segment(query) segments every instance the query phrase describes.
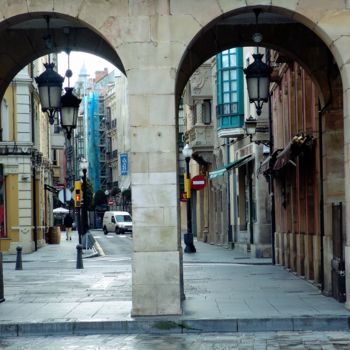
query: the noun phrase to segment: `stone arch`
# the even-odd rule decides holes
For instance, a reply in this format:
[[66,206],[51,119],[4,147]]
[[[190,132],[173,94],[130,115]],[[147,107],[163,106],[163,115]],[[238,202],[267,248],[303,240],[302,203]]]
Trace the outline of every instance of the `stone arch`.
[[[347,126],[349,122],[349,68],[346,64],[349,56],[342,46],[347,42],[334,26],[338,20],[344,23],[346,18],[350,18],[350,12],[343,5],[339,5],[339,13],[335,13],[329,8],[325,15],[317,9],[316,13],[312,14],[312,6],[303,13],[303,7],[291,9],[282,8],[277,6],[265,6],[256,1],[257,6],[250,6],[218,12],[218,17],[207,22],[201,21],[202,27],[187,45],[179,64],[175,84],[175,100],[177,105],[185,84],[196,69],[209,58],[222,51],[233,47],[256,46],[251,38],[256,29],[254,14],[252,10],[257,7],[264,11],[259,18],[258,31],[262,33],[264,38],[262,46],[279,51],[284,62],[291,60],[298,62],[310,76],[320,93],[320,116],[325,124],[323,132],[327,139],[323,142],[327,152],[327,156],[338,166],[333,179],[329,169],[325,171],[322,181],[326,184],[328,193],[325,206],[328,234],[332,234],[329,224],[331,222],[330,211],[331,202],[342,201],[349,203],[350,192],[344,183],[344,172],[337,164],[345,162],[345,184],[350,178],[348,163],[349,143],[350,138]],[[331,279],[329,270],[326,292],[331,290],[330,283]],[[328,136],[337,137],[337,143],[333,145]],[[346,228],[348,238],[350,235],[350,225],[348,220]],[[325,259],[329,262],[332,258],[329,254]],[[348,252],[345,259],[349,260],[348,248],[344,248]],[[342,28],[347,34],[350,28]],[[345,146],[345,161],[343,150],[343,142]],[[347,205],[346,209],[349,216],[350,210]],[[332,241],[325,242],[331,246]]]
[[[190,41],[181,59],[176,78],[175,93],[178,100],[188,79],[201,63],[218,53],[232,47],[255,46],[251,36],[256,30],[254,8],[262,9],[259,19],[258,29],[263,35],[263,41],[261,46],[278,51],[285,56],[299,63],[311,77],[321,92],[323,107],[332,95],[328,77],[334,77],[342,66],[342,61],[335,43],[329,44],[330,38],[327,33],[318,28],[312,20],[297,12],[274,6],[257,5],[231,10],[220,15],[206,24]],[[316,55],[320,58],[317,62],[313,61]],[[294,40],[301,37],[303,40]],[[279,31],[275,30],[277,24]]]
[[[116,66],[119,70],[125,74],[125,69],[120,58],[106,37],[86,23],[80,20],[64,14],[45,12],[35,12],[28,14],[20,14],[0,23],[0,36],[3,47],[7,48],[0,53],[0,59],[2,63],[0,70],[0,95],[2,95],[13,77],[25,66],[37,58],[53,52],[60,52],[66,49],[67,47],[73,51],[82,51],[95,54],[107,60]],[[50,16],[50,30],[53,40],[53,48],[46,48],[43,38],[46,33],[46,23],[45,16]]]

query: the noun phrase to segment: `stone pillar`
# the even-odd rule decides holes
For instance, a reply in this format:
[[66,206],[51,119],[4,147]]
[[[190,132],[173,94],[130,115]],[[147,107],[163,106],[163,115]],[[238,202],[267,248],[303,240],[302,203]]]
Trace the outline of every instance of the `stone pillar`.
[[[150,315],[174,315],[181,314],[181,273],[180,264],[182,251],[179,236],[179,208],[177,178],[177,160],[174,95],[171,93],[175,82],[170,69],[155,68],[149,67],[149,69],[134,68],[128,72],[128,77],[131,153],[131,176],[133,215],[133,247],[132,286],[132,312],[133,316]],[[136,52],[133,54],[142,56],[142,53]]]
[[[259,175],[258,177],[255,177],[255,186],[256,220],[254,223],[254,244],[252,244],[251,249],[252,256],[259,258],[271,257],[271,202],[269,197],[268,188],[268,183],[263,175]],[[262,152],[258,152],[262,147],[256,147],[255,174],[257,174],[262,160]]]

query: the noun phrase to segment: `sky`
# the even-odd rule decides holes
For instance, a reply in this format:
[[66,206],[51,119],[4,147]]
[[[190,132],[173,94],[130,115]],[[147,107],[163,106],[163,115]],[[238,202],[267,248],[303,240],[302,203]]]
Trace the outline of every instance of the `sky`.
[[[79,73],[84,62],[87,70],[91,77],[93,77],[96,70],[103,70],[104,68],[108,68],[108,72],[110,72],[115,69],[116,69],[114,65],[103,59],[97,56],[92,55],[87,53],[74,51],[70,53],[70,69],[72,70],[73,74],[70,81],[70,86],[74,86],[75,83],[78,78]],[[58,73],[63,76],[65,76],[65,73],[68,67],[68,61],[67,54],[64,52],[58,54]],[[63,85],[67,85],[67,77],[66,79]]]

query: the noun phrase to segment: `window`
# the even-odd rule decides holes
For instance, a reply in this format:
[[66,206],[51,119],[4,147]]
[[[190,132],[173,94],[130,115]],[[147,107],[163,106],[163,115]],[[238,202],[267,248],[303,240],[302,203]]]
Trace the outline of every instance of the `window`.
[[59,153],[58,155],[59,150],[57,149],[53,149],[53,164],[54,166],[58,166],[59,164]]
[[[242,65],[243,61],[242,55],[243,53],[242,48],[236,48],[227,50],[217,55],[217,101],[218,105],[224,105],[218,109],[226,114],[244,114],[243,91],[243,69]],[[238,104],[238,108],[233,106]],[[236,113],[232,112],[236,111]]]
[[202,122],[206,125],[210,125],[211,123],[211,102],[210,100],[206,100],[203,102],[202,109],[202,118],[203,118]]

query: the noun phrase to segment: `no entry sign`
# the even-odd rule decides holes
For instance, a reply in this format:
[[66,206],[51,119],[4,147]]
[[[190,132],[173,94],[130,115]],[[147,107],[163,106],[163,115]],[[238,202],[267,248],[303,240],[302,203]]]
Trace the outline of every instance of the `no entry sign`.
[[203,189],[206,185],[206,180],[204,176],[202,175],[196,175],[198,176],[194,176],[191,181],[191,188],[194,190],[199,190]]

